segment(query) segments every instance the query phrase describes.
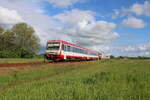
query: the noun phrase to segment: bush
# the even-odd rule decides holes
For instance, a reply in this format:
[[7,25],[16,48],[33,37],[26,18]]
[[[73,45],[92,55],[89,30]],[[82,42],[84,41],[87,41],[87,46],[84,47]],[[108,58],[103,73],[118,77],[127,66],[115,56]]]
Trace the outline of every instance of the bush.
[[32,51],[21,49],[21,53],[20,57],[23,58],[33,58],[34,57],[34,53]]
[[34,53],[27,50],[22,49],[10,48],[7,50],[0,51],[0,58],[33,58],[35,54]]
[[37,54],[33,56],[36,58],[43,58],[44,56],[44,54]]

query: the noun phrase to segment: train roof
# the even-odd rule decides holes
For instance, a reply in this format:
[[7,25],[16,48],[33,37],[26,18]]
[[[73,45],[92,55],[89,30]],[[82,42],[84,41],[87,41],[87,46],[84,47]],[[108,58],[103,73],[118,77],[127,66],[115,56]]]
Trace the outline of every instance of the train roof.
[[66,44],[77,47],[81,49],[87,50],[93,52],[98,52],[99,54],[99,52],[94,50],[82,47],[71,43],[67,42],[63,40],[50,40],[47,42],[61,42],[65,44]]

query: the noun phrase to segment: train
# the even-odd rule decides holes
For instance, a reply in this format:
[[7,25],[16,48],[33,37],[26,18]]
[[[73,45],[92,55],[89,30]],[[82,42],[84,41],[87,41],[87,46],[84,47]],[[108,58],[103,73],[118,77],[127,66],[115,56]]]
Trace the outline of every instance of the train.
[[93,50],[83,47],[77,45],[61,40],[50,40],[48,41],[47,41],[45,53],[44,57],[48,60],[57,61],[75,60],[85,60],[83,61],[96,60],[101,59],[102,55],[100,52]]

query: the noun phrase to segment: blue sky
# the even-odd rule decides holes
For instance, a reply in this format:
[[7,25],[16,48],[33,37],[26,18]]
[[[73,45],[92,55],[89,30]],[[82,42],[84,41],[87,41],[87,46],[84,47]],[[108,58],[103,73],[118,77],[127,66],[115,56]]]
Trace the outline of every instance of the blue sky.
[[101,51],[108,55],[123,56],[150,56],[150,25],[149,27],[150,21],[150,1],[146,0],[87,0],[4,0],[0,0],[0,25],[5,26],[11,26],[19,22],[25,22],[32,26],[36,30],[36,34],[40,37],[41,41],[41,52],[44,52],[43,49],[45,46],[47,40],[56,39],[60,39],[74,43],[83,46]]

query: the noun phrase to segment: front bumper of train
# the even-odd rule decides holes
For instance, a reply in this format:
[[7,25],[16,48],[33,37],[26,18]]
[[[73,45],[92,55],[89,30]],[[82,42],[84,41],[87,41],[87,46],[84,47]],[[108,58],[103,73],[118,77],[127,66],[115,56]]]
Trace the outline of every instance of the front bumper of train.
[[48,60],[58,61],[63,60],[63,57],[61,55],[49,54],[45,54],[45,58]]

